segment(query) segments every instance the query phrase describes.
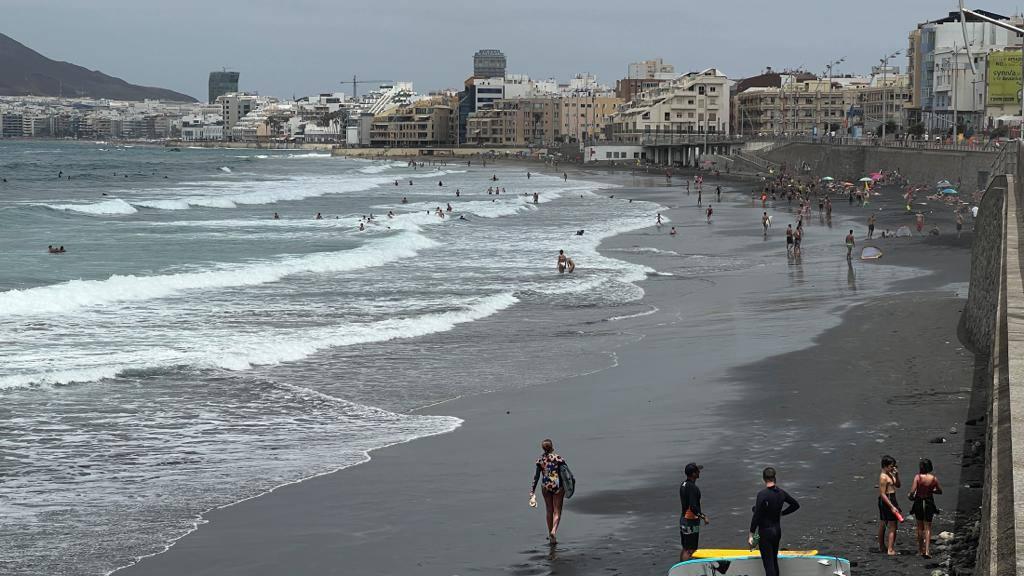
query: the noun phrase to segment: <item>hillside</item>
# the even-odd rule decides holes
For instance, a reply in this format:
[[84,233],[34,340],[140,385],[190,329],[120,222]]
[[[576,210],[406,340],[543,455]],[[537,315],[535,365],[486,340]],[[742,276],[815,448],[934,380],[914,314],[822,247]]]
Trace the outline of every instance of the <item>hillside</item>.
[[192,102],[197,101],[189,96],[166,89],[134,85],[120,79],[70,63],[51,60],[0,32],[0,95],[9,96],[27,95],[101,98],[138,101],[146,99],[155,99]]

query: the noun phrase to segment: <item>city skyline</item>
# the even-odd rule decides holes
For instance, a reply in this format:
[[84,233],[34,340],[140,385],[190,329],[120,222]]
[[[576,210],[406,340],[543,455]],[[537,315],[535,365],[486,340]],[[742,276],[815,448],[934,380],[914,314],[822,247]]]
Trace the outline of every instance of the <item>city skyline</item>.
[[[780,8],[736,0],[716,4],[713,12],[689,2],[683,6],[660,0],[642,13],[628,6],[594,6],[575,0],[537,10],[531,3],[503,14],[500,29],[496,30],[493,13],[463,0],[448,3],[442,8],[399,0],[383,21],[375,5],[339,5],[320,0],[302,0],[287,4],[228,0],[214,5],[188,0],[142,9],[128,0],[99,0],[86,6],[61,0],[9,0],[6,34],[49,57],[96,69],[137,84],[162,86],[205,99],[209,71],[226,68],[242,72],[239,89],[285,97],[335,91],[351,93],[350,76],[413,82],[421,92],[458,87],[472,72],[472,55],[479,49],[496,48],[508,57],[508,72],[562,80],[583,72],[595,74],[607,85],[625,76],[629,62],[659,57],[675,65],[678,74],[714,66],[736,78],[757,74],[765,68],[802,68],[820,74],[829,60],[846,59],[834,73],[866,73],[883,55],[906,48],[908,31],[923,19],[939,18],[957,7],[955,2],[938,3],[926,0],[886,3],[875,0],[859,4],[857,12],[840,12],[809,0],[793,0]],[[978,7],[1004,14],[1017,12],[1015,5],[1003,0]],[[629,43],[619,35],[635,35],[643,42]],[[399,38],[388,37],[388,30],[403,30]],[[523,31],[519,35],[495,34],[507,30]],[[905,55],[894,63],[905,69]],[[65,16],[56,21],[51,16],[58,11]],[[864,37],[879,39],[865,44]]]

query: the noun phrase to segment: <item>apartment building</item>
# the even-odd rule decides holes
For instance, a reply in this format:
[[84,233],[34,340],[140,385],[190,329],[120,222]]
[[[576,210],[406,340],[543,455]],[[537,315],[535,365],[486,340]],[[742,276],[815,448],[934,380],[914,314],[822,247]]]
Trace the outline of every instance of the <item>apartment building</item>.
[[754,86],[734,95],[736,129],[743,134],[822,134],[841,130],[846,126],[845,119],[849,104],[846,91],[841,84],[827,79],[789,80],[784,79],[781,86]]
[[457,131],[457,99],[452,97],[438,97],[433,99],[421,101],[389,110],[374,117],[370,133],[370,145],[377,147],[407,147],[412,148],[442,146],[450,146],[454,144]]
[[559,98],[561,123],[560,132],[566,142],[588,142],[603,137],[612,118],[626,101],[620,98],[612,96],[590,96],[579,95]]
[[686,74],[640,93],[637,98],[622,107],[608,122],[612,132],[621,134],[658,132],[665,133],[709,133],[728,134],[730,130],[730,91],[731,81],[718,69],[710,68],[703,71]]
[[489,109],[478,111],[469,115],[467,123],[467,143],[487,147],[500,147],[504,146],[521,147],[533,146],[538,147],[552,146],[562,140],[562,107],[559,100],[554,98],[518,98],[495,101]]

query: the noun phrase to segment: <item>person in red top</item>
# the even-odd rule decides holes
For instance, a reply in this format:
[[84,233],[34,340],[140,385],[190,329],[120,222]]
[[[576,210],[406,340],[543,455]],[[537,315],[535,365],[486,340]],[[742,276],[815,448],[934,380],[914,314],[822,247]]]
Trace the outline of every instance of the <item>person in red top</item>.
[[927,458],[922,458],[919,463],[919,472],[914,478],[910,492],[910,497],[913,502],[912,511],[916,521],[916,539],[919,552],[923,558],[930,559],[930,547],[931,525],[934,515],[937,511],[933,496],[935,494],[942,494],[942,490],[938,480],[934,474],[932,462]]

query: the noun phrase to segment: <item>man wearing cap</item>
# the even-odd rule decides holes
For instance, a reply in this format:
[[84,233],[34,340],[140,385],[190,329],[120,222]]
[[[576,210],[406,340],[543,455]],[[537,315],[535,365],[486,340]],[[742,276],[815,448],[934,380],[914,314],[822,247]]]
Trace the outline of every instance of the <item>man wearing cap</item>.
[[699,540],[700,524],[703,519],[705,525],[709,523],[709,519],[701,510],[701,494],[696,482],[703,467],[694,463],[690,463],[685,466],[684,472],[686,477],[679,490],[682,509],[680,520],[680,531],[682,548],[679,561],[684,562],[692,558],[699,546]]

